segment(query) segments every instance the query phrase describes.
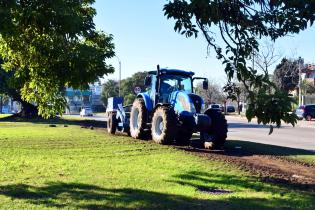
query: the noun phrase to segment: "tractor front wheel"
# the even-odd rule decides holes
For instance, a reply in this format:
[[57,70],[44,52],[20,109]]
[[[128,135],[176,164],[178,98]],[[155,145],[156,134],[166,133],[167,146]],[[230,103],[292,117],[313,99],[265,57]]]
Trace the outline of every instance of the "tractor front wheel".
[[146,127],[147,111],[144,101],[142,98],[136,98],[133,104],[130,115],[130,134],[133,138],[138,139],[143,139],[146,137],[146,133],[145,131]]
[[153,115],[151,129],[152,138],[156,143],[163,144],[171,144],[175,138],[176,132],[176,116],[174,110],[167,107],[161,106],[156,109]]

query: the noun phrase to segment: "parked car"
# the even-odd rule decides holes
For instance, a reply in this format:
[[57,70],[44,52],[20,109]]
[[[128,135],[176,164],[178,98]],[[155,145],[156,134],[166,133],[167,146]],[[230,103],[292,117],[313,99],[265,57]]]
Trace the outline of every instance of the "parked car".
[[235,112],[235,107],[230,105],[228,105],[226,109],[227,112],[230,113]]
[[222,111],[221,106],[222,105],[217,104],[211,104],[210,103],[209,108],[213,110],[218,110],[216,111],[220,112]]
[[310,104],[312,105],[303,105],[298,108],[295,112],[299,119],[304,119],[308,121],[309,121],[313,118],[315,118],[315,104]]
[[81,117],[88,116],[93,116],[93,113],[91,108],[89,107],[85,107],[81,109],[80,114]]

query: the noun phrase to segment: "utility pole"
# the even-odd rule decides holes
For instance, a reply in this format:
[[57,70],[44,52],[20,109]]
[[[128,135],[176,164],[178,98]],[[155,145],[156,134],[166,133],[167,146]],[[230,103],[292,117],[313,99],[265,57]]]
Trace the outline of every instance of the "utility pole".
[[301,57],[299,57],[298,61],[299,79],[298,85],[299,91],[299,106],[303,105],[301,103],[302,99],[301,94],[302,93],[301,88],[301,68],[300,64],[301,60]]
[[119,59],[119,98],[121,95],[121,62]]
[[117,55],[114,57],[116,57],[119,63],[119,79],[118,83],[119,89],[119,98],[121,94],[120,95],[121,89],[121,61]]

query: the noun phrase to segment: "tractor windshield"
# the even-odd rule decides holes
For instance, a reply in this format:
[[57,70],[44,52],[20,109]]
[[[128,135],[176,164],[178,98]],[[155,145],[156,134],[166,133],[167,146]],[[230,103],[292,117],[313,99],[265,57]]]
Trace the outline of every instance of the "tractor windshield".
[[192,82],[191,77],[182,75],[163,75],[161,78],[160,89],[160,93],[163,94],[169,94],[173,92],[174,91],[183,91],[187,93],[192,93]]

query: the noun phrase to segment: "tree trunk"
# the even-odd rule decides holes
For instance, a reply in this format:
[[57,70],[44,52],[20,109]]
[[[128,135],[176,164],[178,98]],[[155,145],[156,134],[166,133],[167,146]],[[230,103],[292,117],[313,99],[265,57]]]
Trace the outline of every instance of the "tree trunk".
[[34,105],[30,103],[24,101],[20,101],[21,105],[22,105],[22,109],[20,113],[19,114],[21,117],[26,118],[34,118],[38,117],[38,110],[37,106]]
[[0,114],[2,114],[3,101],[3,97],[1,95],[0,97]]
[[12,101],[16,101],[20,103],[22,107],[22,109],[18,115],[19,116],[23,118],[34,118],[38,117],[38,110],[37,106],[34,105],[23,100],[22,99],[20,95],[21,94],[17,94],[13,96],[12,97]]
[[240,109],[240,102],[241,101],[237,100],[238,111],[238,115],[240,115],[241,110]]

